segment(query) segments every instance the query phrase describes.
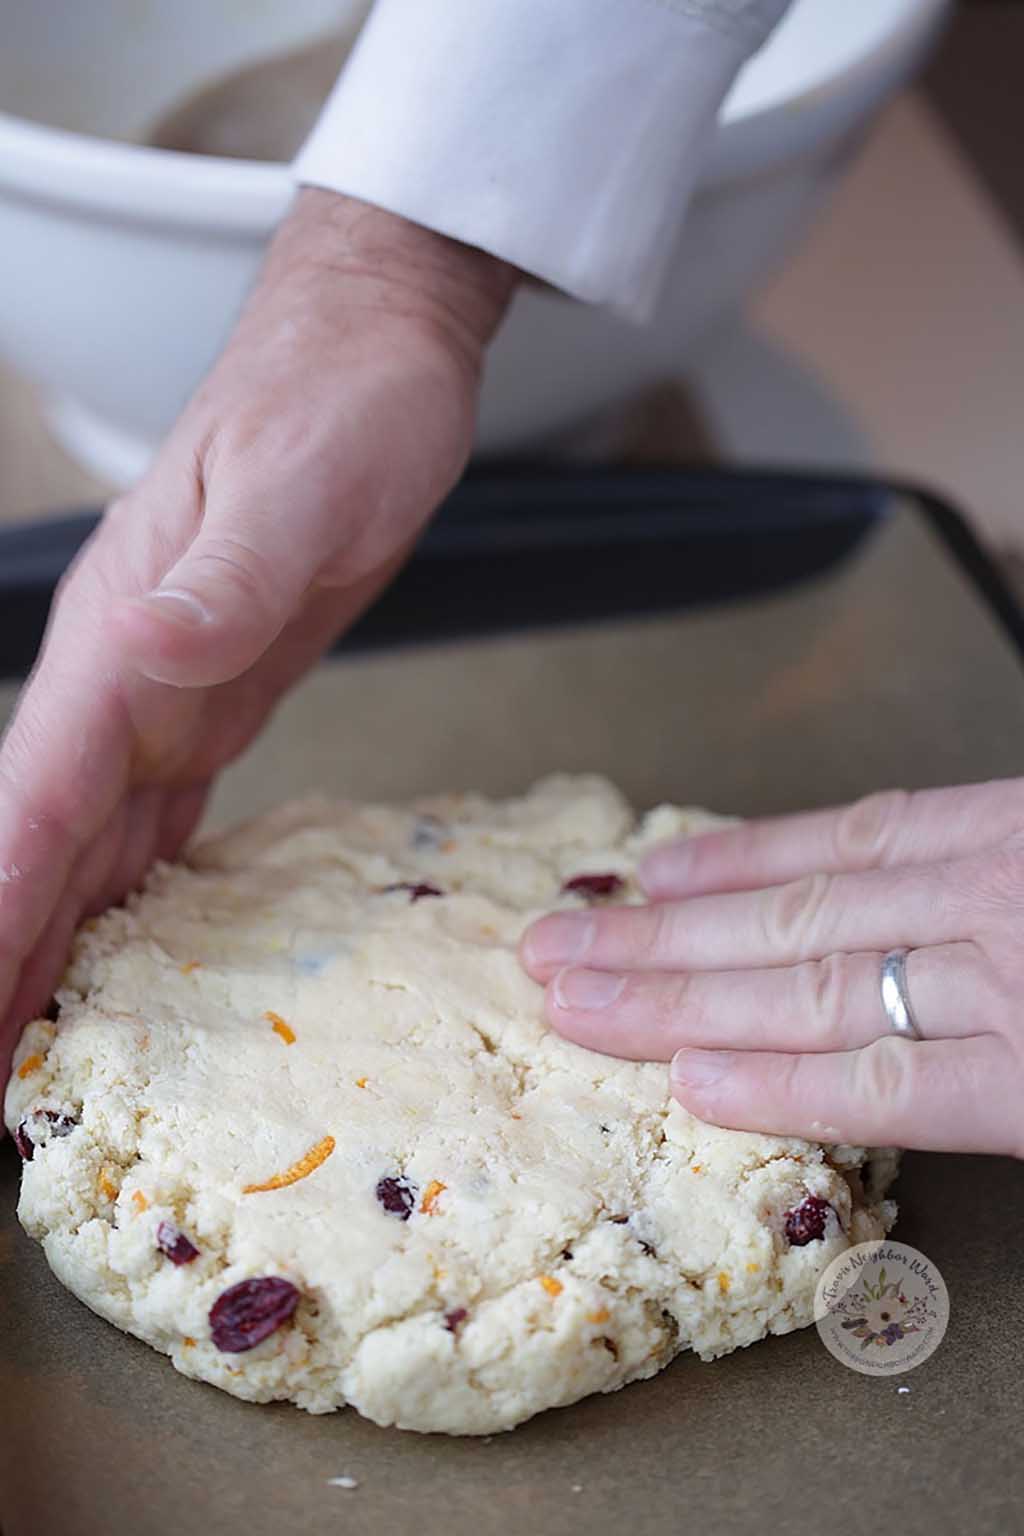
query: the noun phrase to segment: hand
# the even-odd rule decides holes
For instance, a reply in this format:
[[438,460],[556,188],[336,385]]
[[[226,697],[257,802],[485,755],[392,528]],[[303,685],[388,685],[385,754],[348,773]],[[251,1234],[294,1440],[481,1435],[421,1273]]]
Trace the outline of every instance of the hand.
[[200,817],[212,778],[251,741],[281,695],[372,600],[401,563],[426,520],[460,474],[469,450],[482,357],[513,287],[513,271],[489,257],[332,192],[303,191],[271,249],[264,274],[226,350],[188,407],[143,482],[113,506],[60,589],[39,662],[0,750],[0,1086],[6,1079],[15,1028],[48,1001],[77,923],[137,886],[152,860],[174,856]]
[[[545,916],[525,934],[521,953],[528,972],[547,986],[548,1017],[555,1030],[583,1045],[624,1057],[671,1061],[672,1093],[698,1118],[727,1127],[809,1137],[821,1141],[1024,1155],[1024,779],[962,788],[876,795],[845,808],[742,825],[655,849],[640,867],[650,905]],[[882,954],[907,947],[907,980],[921,1041],[893,1036],[879,998]]]

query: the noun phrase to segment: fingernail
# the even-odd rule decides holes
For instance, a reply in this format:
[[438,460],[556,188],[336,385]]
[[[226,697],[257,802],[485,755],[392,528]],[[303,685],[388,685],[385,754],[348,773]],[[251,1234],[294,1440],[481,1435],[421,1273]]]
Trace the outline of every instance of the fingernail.
[[526,941],[526,954],[531,963],[540,966],[568,966],[581,958],[590,946],[593,930],[593,920],[586,914],[557,914],[540,920],[529,932]]
[[159,588],[147,594],[141,601],[144,605],[154,610],[163,619],[189,629],[197,628],[210,621],[210,613],[194,594],[182,589],[172,588]]
[[733,1065],[733,1052],[682,1049],[673,1057],[670,1069],[672,1084],[701,1090],[722,1081]]
[[555,979],[553,990],[555,1002],[561,1008],[594,1011],[608,1007],[620,997],[625,987],[625,977],[612,973],[581,969],[562,970]]

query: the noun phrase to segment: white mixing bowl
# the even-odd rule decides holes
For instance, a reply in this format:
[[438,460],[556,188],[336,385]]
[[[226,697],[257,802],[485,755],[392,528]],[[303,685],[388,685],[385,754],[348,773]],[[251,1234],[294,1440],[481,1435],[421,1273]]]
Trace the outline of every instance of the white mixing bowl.
[[[223,341],[292,190],[285,166],[159,151],[138,144],[158,117],[199,85],[267,55],[293,48],[367,10],[367,0],[96,0],[0,0],[0,353],[42,385],[59,437],[86,464],[122,484],[135,479]],[[742,75],[729,99],[658,316],[646,330],[545,292],[522,292],[495,348],[485,388],[478,442],[487,451],[515,449],[678,368],[698,332],[735,306],[799,234],[841,168],[843,153],[881,102],[917,65],[950,0],[799,0],[774,39]]]

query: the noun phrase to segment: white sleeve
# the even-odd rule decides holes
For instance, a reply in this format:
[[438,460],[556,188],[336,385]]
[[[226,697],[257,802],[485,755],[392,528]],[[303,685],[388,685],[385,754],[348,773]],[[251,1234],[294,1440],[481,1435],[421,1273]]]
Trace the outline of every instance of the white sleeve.
[[489,252],[578,297],[642,317],[655,301],[720,104],[739,69],[787,8],[788,0],[377,0],[353,55],[293,168],[297,181],[342,191]]

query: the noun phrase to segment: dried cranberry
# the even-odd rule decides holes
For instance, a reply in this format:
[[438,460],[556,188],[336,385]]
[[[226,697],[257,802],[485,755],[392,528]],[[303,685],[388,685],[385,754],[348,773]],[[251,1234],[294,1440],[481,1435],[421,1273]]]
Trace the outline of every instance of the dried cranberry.
[[375,1191],[376,1198],[386,1211],[397,1216],[403,1221],[408,1220],[415,1206],[418,1190],[408,1179],[401,1175],[383,1177],[378,1181]]
[[445,1327],[450,1332],[455,1333],[461,1323],[465,1320],[468,1315],[467,1308],[460,1307],[448,1312],[445,1316]]
[[[70,1116],[61,1114],[52,1110],[36,1111],[36,1118],[43,1117],[50,1123],[50,1136],[63,1137],[69,1134],[79,1122]],[[24,1161],[33,1161],[35,1144],[28,1132],[27,1127],[32,1117],[24,1117],[14,1132],[14,1143],[19,1153]]]
[[444,895],[443,891],[433,885],[426,883],[399,882],[388,886],[384,888],[385,893],[403,891],[409,893],[411,905],[424,897],[440,897]]
[[222,1293],[209,1311],[213,1344],[223,1352],[240,1353],[251,1349],[270,1336],[293,1316],[300,1298],[299,1291],[290,1281],[277,1277],[259,1277],[242,1281]]
[[562,894],[578,894],[589,900],[609,899],[617,894],[624,886],[623,878],[614,873],[579,874],[565,882],[562,888]]
[[821,1239],[824,1235],[827,1217],[832,1208],[828,1202],[818,1196],[808,1195],[799,1206],[786,1213],[784,1224],[785,1235],[791,1246],[803,1246],[813,1241]]
[[156,1236],[158,1246],[171,1262],[179,1266],[191,1263],[199,1256],[199,1250],[184,1233],[167,1221],[161,1221],[158,1226]]

